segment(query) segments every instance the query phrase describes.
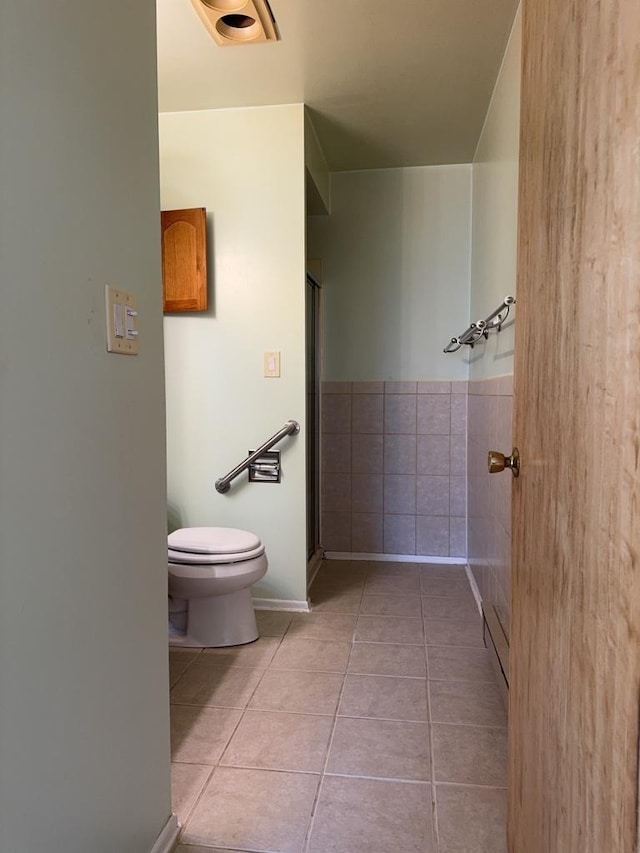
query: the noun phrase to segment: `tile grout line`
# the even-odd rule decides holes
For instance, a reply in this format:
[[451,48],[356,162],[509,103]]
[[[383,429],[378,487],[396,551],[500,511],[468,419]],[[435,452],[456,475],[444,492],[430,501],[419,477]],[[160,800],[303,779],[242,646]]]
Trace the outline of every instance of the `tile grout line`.
[[[237,722],[224,744],[216,761],[211,767],[211,771],[208,776],[183,823],[180,828],[179,838],[179,842],[185,829],[196,808],[200,803],[213,777],[216,770],[220,767],[220,763],[231,741],[245,717],[248,706],[250,701],[258,687],[261,683],[268,669],[268,665],[264,669],[245,705],[243,709],[229,709],[232,710],[240,710],[240,715]],[[271,660],[272,660],[280,647],[289,627],[288,625],[283,635],[280,637]],[[198,656],[199,657],[203,654],[204,650],[202,647]],[[193,707],[212,707],[210,706],[190,706]]]
[[[272,639],[277,640],[266,667],[248,667],[232,662],[229,667],[263,670],[242,708],[232,709],[240,712],[237,722],[221,750],[216,762],[210,766],[209,771],[198,795],[185,817],[184,826],[191,820],[218,767],[232,766],[242,770],[268,770],[274,773],[280,772],[316,777],[316,786],[306,824],[306,831],[299,836],[302,846],[295,849],[309,853],[316,821],[319,817],[318,806],[324,790],[325,778],[363,779],[380,782],[420,785],[431,784],[432,828],[432,839],[425,853],[437,853],[441,845],[437,794],[438,786],[454,788],[476,788],[480,790],[507,790],[501,786],[468,784],[461,782],[448,782],[436,783],[436,771],[434,757],[433,714],[430,687],[432,682],[448,682],[473,683],[466,679],[431,679],[430,646],[436,649],[474,649],[478,646],[451,646],[451,644],[436,645],[428,643],[426,633],[421,645],[409,643],[390,643],[356,639],[360,616],[384,617],[390,620],[407,619],[415,621],[420,618],[424,626],[427,620],[424,615],[425,597],[419,589],[421,617],[393,617],[386,614],[363,614],[362,609],[366,593],[366,581],[370,577],[368,569],[358,592],[354,592],[354,598],[358,596],[358,609],[356,614],[344,614],[355,618],[350,640],[336,641],[334,637],[298,637],[292,632],[293,618],[281,636]],[[360,677],[401,678],[413,681],[425,681],[427,708],[427,719],[430,754],[430,765],[428,779],[406,779],[395,777],[366,776],[361,774],[335,773],[328,772],[331,753],[334,746],[337,732],[338,719],[388,720],[405,724],[424,725],[425,720],[403,720],[365,716],[361,717],[340,713],[340,708],[346,689],[346,683],[348,675],[355,675]],[[326,714],[317,714],[313,711],[297,712],[270,709],[269,713],[288,713],[333,719],[327,727],[330,731],[321,771],[279,769],[220,764],[229,745],[249,711],[257,711],[262,709],[250,709],[249,705],[268,672],[291,672],[324,673],[343,676],[334,712]],[[357,644],[365,644],[383,646],[404,646],[424,649],[426,669],[425,677],[409,676],[382,675],[378,673],[356,673],[349,671]],[[338,642],[342,645],[349,645],[344,671],[274,668],[274,662],[281,649],[286,638],[329,644]],[[490,725],[447,723],[440,724],[448,727],[455,726],[470,729],[499,730],[505,727]],[[174,687],[196,660],[203,660],[201,648],[176,680]],[[237,848],[244,853],[250,852],[253,848]],[[213,665],[221,665],[211,655]],[[187,707],[219,707],[197,705],[191,706]],[[447,598],[459,598],[459,596],[443,596]],[[187,765],[191,762],[175,762]],[[443,622],[455,620],[436,620]],[[173,703],[180,706],[185,703]],[[212,851],[219,848],[211,847]]]
[[[433,720],[430,689],[429,685],[430,673],[430,668],[426,630],[424,633],[424,646],[426,665],[426,681],[427,701],[429,728],[428,732],[430,759],[430,771],[432,806],[433,838],[435,842],[435,849],[434,853],[438,853],[440,847],[436,784],[435,775],[435,756],[433,732]],[[423,626],[424,624],[424,604],[421,595],[421,606],[423,613]]]
[[[334,740],[338,718],[338,713],[346,685],[347,677],[349,673],[349,665],[353,651],[357,630],[359,615],[358,611],[355,625],[353,630],[349,653],[345,667],[345,671],[341,688],[336,706],[331,733],[327,746],[326,754],[321,773],[319,782],[314,799],[303,845],[303,849],[304,853],[308,853],[318,805],[323,786],[330,755]],[[364,594],[364,584],[363,584],[360,596],[359,612],[362,602],[362,598]]]

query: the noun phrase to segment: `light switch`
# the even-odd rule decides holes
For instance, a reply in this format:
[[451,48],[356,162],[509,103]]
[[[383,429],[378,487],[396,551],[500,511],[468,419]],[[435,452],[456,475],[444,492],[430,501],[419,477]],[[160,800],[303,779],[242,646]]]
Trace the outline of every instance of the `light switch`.
[[138,335],[138,322],[137,301],[134,295],[119,288],[112,287],[107,285],[105,289],[107,351],[111,352],[129,355],[137,355],[139,350]]
[[115,302],[113,305],[113,312],[114,334],[115,338],[125,338],[123,315],[123,304],[119,302]]
[[264,376],[268,378],[276,378],[280,377],[280,351],[268,351],[264,353]]

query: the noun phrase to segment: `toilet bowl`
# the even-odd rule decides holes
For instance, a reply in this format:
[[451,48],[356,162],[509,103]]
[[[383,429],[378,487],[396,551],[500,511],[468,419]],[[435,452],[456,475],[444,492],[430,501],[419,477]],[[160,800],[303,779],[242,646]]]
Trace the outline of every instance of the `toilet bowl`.
[[232,528],[206,527],[177,529],[168,536],[168,565],[170,608],[170,644],[188,647],[220,647],[250,643],[259,637],[251,597],[251,586],[263,577],[268,567],[265,547],[253,533]]

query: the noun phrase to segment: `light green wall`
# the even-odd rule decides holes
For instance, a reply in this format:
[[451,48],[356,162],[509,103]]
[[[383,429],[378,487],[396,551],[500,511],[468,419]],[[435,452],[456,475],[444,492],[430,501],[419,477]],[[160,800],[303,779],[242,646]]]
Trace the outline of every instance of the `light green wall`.
[[441,351],[453,335],[465,329],[469,312],[469,284],[471,201],[471,165],[458,165],[331,173],[331,216],[309,218],[310,251],[323,259],[324,355],[323,379],[331,381],[466,379],[468,370],[464,357],[446,356]]
[[[69,0],[52,4],[1,3],[0,15],[0,187],[0,472],[0,849],[5,853],[144,853],[151,850],[170,815],[168,716],[166,517],[161,281],[159,257],[155,17],[154,0],[97,4]],[[134,358],[106,353],[104,289],[109,282],[137,293],[140,316],[140,355]]]
[[310,207],[318,207],[317,213],[326,213],[330,211],[330,174],[312,122],[307,110],[305,110],[304,121],[304,133],[305,165],[313,184],[313,199],[307,199],[307,212]]
[[[168,451],[168,496],[174,524],[233,526],[253,531],[266,543],[270,569],[253,593],[269,598],[306,601],[305,484],[305,355],[304,112],[302,104],[275,107],[164,114],[160,116],[161,197],[163,210],[204,205],[208,216],[210,308],[206,314],[166,316],[165,335]],[[245,474],[238,477],[227,494],[219,495],[213,484],[291,418],[302,423],[302,433],[281,443],[283,478],[281,485],[247,484]],[[281,379],[263,378],[263,353],[268,350],[281,351]]]
[[[473,163],[473,217],[471,295],[471,320],[483,319],[501,303],[506,295],[516,295],[516,246],[517,238],[519,130],[520,107],[521,13],[519,9],[516,18]],[[471,355],[470,378],[479,379],[513,372],[513,352],[515,323],[510,322],[517,316],[517,304],[500,334],[490,334],[487,342],[476,345]]]

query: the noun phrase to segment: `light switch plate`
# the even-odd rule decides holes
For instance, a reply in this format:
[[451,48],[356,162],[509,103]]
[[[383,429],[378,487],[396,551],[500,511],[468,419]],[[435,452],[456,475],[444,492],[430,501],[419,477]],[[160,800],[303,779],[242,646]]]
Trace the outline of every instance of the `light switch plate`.
[[280,377],[280,351],[268,351],[264,353],[264,377],[271,378],[276,378]]
[[107,285],[105,291],[107,350],[110,352],[128,355],[137,355],[139,350],[137,300],[134,295],[124,290]]

